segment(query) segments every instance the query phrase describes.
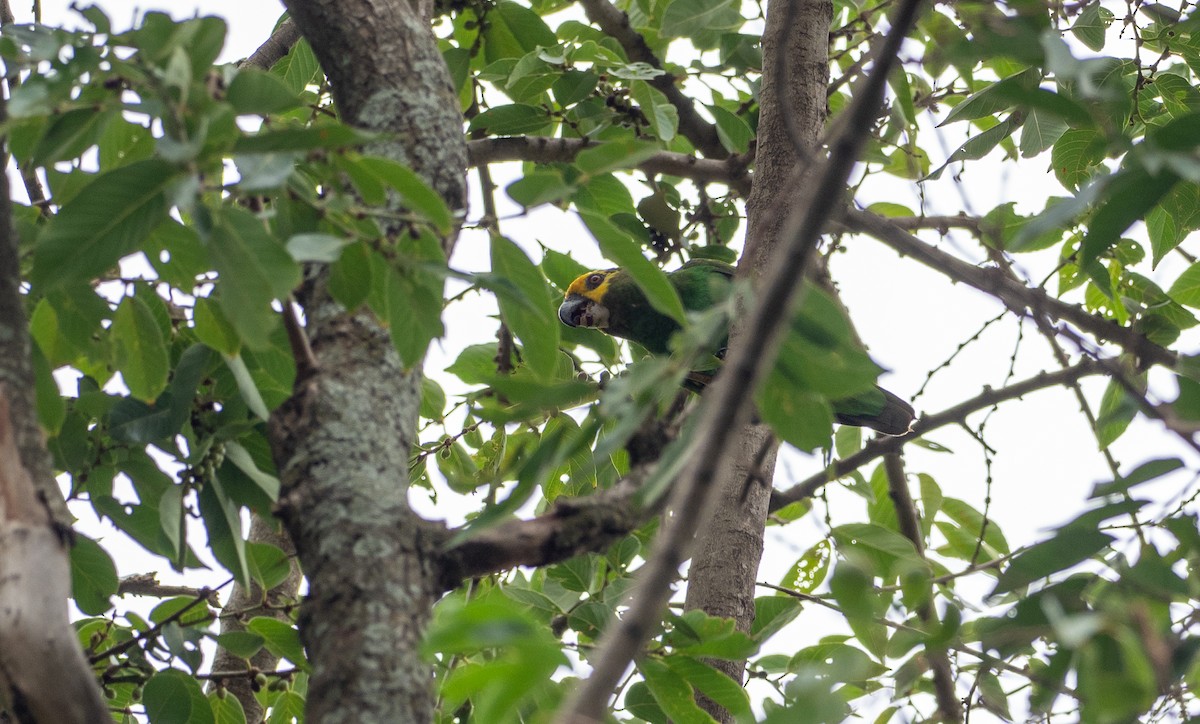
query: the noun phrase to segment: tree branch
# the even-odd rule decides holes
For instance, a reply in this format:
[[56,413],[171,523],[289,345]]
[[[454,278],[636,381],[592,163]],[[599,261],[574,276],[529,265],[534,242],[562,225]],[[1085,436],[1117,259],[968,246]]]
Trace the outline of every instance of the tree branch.
[[674,487],[669,506],[675,515],[665,520],[654,550],[638,576],[634,603],[624,618],[611,623],[601,640],[592,673],[560,716],[559,721],[578,723],[601,720],[612,692],[631,661],[651,633],[671,595],[671,585],[688,553],[695,531],[705,519],[716,486],[711,483],[719,473],[734,435],[749,421],[755,385],[775,357],[783,328],[799,295],[799,286],[818,240],[835,206],[828,202],[840,196],[876,116],[890,69],[903,38],[912,26],[920,0],[908,0],[899,4],[872,73],[865,78],[832,141],[830,156],[812,170],[812,193],[788,215],[774,265],[764,276],[744,328],[743,344],[733,346],[724,368],[702,400],[693,456]]
[[134,574],[121,579],[119,583],[117,593],[121,596],[129,595],[155,597],[163,598],[181,596],[197,597],[207,595],[207,602],[214,607],[221,605],[215,591],[210,589],[198,589],[194,587],[163,585],[158,580],[155,572],[140,574]]
[[648,465],[631,472],[614,487],[591,496],[559,499],[550,512],[529,520],[516,520],[501,524],[473,535],[445,552],[441,561],[444,590],[456,588],[464,579],[482,576],[518,566],[545,566],[585,553],[602,550],[629,533],[655,513],[654,509],[636,509],[632,500],[651,469]]
[[[902,534],[912,542],[919,557],[925,558],[924,540],[917,510],[908,488],[902,457],[897,451],[885,456],[885,469],[889,490],[889,495],[897,514],[898,526]],[[945,722],[962,721],[961,707],[955,691],[954,674],[945,649],[926,645],[925,655],[933,675],[935,695],[941,717]],[[917,615],[925,623],[936,622],[936,613],[931,601],[927,600],[917,608]]]
[[289,53],[291,49],[301,37],[301,31],[289,17],[278,26],[269,38],[252,54],[240,63],[240,67],[249,67],[268,70]]
[[959,282],[964,283],[997,298],[1014,312],[1024,315],[1026,310],[1065,321],[1101,340],[1117,344],[1146,364],[1158,364],[1173,368],[1178,360],[1177,354],[1154,343],[1133,329],[1122,326],[1055,298],[1040,289],[1031,288],[995,268],[974,266],[927,244],[882,217],[850,208],[842,217],[843,223],[851,230],[866,233],[905,256],[909,256]]
[[[665,73],[647,81],[651,85],[662,92],[677,110],[679,118],[679,132],[709,159],[725,158],[730,154],[720,142],[715,128],[698,113],[692,100],[677,86],[673,75]],[[631,25],[628,15],[607,0],[579,0],[588,19],[620,44],[631,61],[644,63],[661,70],[664,66],[641,35]]]
[[772,497],[770,509],[775,511],[785,506],[808,498],[827,483],[842,477],[870,462],[890,453],[900,450],[903,446],[935,429],[951,424],[961,424],[970,414],[1008,400],[1019,398],[1034,391],[1071,383],[1086,376],[1103,373],[1105,368],[1096,360],[1086,359],[1073,366],[1053,373],[1042,372],[1028,379],[996,390],[987,388],[979,395],[938,413],[922,417],[914,424],[912,432],[902,436],[874,438],[856,453],[834,463],[825,470],[786,490],[777,492]]
[[[468,152],[471,166],[508,161],[529,161],[539,163],[571,162],[583,149],[599,146],[597,142],[588,139],[556,138],[533,136],[479,139],[468,142]],[[747,169],[748,159],[741,157],[730,157],[718,160],[698,158],[692,155],[663,151],[638,164],[637,168],[649,173],[684,177],[695,181],[726,184],[744,196],[749,194],[751,182]]]

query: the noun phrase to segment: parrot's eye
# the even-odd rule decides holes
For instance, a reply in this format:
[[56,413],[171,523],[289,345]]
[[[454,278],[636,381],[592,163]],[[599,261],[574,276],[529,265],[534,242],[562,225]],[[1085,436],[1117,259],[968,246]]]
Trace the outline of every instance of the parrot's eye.
[[598,287],[604,280],[604,275],[600,273],[594,273],[589,276],[586,281],[586,285],[589,290],[592,290]]

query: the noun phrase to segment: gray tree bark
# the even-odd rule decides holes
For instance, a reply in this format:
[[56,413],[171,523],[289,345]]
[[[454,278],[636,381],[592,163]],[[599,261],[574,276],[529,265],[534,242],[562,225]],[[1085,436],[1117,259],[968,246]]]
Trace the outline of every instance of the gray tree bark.
[[14,722],[92,723],[111,720],[105,701],[68,618],[70,579],[67,549],[70,528],[64,501],[53,475],[51,462],[36,415],[31,345],[20,287],[17,239],[11,220],[8,176],[0,173],[0,715]]
[[[219,616],[221,634],[246,631],[248,622],[257,616],[267,616],[290,622],[285,606],[295,601],[302,577],[299,565],[292,558],[288,577],[278,585],[266,591],[253,582],[249,588],[235,585]],[[248,661],[233,654],[223,647],[217,647],[212,666],[212,672],[248,671],[252,668],[263,672],[274,671],[280,659],[264,647]],[[248,724],[261,724],[265,713],[256,696],[251,676],[242,677],[228,679],[221,683],[241,704]],[[253,515],[248,540],[273,545],[294,557],[295,551],[290,539],[284,531],[278,529],[276,522]]]
[[[432,676],[418,649],[441,588],[435,564],[443,530],[420,519],[407,505],[407,463],[413,445],[420,395],[421,370],[402,366],[386,331],[367,313],[349,313],[333,302],[319,273],[305,296],[306,330],[316,366],[299,376],[292,398],[272,415],[270,437],[283,488],[279,506],[311,588],[301,611],[300,628],[313,668],[306,715],[309,722],[428,722],[433,716]],[[423,8],[396,0],[287,0],[293,19],[311,44],[332,85],[338,111],[347,123],[387,132],[389,139],[371,150],[411,166],[456,209],[464,205],[467,156],[456,95],[429,26],[430,3]]]
[[[738,273],[756,278],[766,269],[782,223],[795,203],[793,175],[807,154],[814,153],[825,122],[828,73],[828,32],[833,10],[830,0],[771,0],[763,37],[763,74],[759,100],[760,110],[753,189],[747,203],[748,227],[746,246]],[[689,571],[686,608],[703,610],[710,615],[733,618],[739,629],[748,631],[753,623],[755,585],[763,549],[763,539],[777,449],[769,431],[761,426],[748,426],[742,434],[733,457],[720,481],[720,502],[709,523],[702,529]],[[709,662],[740,684],[744,678],[745,661],[718,661]],[[729,713],[700,694],[699,704],[720,722],[733,721]],[[731,335],[731,346],[738,343],[739,329],[736,324]],[[789,12],[787,2],[795,3]]]

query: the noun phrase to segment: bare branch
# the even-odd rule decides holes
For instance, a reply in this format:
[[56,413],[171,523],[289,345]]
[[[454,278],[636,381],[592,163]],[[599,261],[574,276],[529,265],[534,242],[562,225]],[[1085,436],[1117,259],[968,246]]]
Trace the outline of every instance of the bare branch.
[[[481,139],[468,142],[469,163],[474,166],[505,161],[529,161],[539,163],[571,162],[580,151],[600,144],[587,139],[557,138],[531,136]],[[663,151],[638,164],[637,168],[649,173],[684,177],[695,181],[726,184],[743,195],[749,195],[751,181],[747,170],[748,159],[741,157],[731,157],[719,160],[698,158],[692,155]]]
[[995,390],[987,388],[979,395],[938,413],[922,417],[913,425],[913,431],[903,436],[874,438],[858,452],[834,463],[825,470],[786,490],[775,493],[772,497],[770,509],[774,511],[792,503],[807,499],[828,482],[835,480],[889,453],[900,450],[903,446],[935,429],[948,425],[962,423],[971,414],[1008,400],[1019,398],[1034,391],[1071,383],[1083,377],[1104,372],[1102,365],[1094,360],[1086,359],[1073,366],[1053,373],[1042,372],[1029,379]]
[[118,595],[122,596],[129,595],[155,597],[162,598],[180,596],[198,597],[208,595],[207,602],[214,607],[220,605],[216,592],[210,589],[198,589],[193,587],[165,585],[159,582],[155,572],[139,574],[134,574],[121,579],[118,586]]
[[[663,93],[677,110],[679,118],[679,132],[686,137],[708,158],[724,158],[730,155],[720,142],[715,127],[700,116],[691,98],[685,95],[676,84],[674,76],[665,73],[647,81],[654,87]],[[657,69],[663,69],[663,64],[650,48],[643,37],[631,26],[628,15],[607,0],[581,0],[581,4],[589,20],[594,23],[604,32],[618,41],[631,61],[645,63]]]
[[1131,328],[1122,326],[1055,298],[1042,290],[1029,287],[996,268],[975,266],[933,247],[879,216],[856,210],[847,210],[841,221],[852,230],[867,233],[903,255],[909,256],[957,281],[996,297],[1010,309],[1023,316],[1028,311],[1065,321],[1101,340],[1118,344],[1145,364],[1158,364],[1173,368],[1178,360],[1176,353],[1159,346]]
[[741,344],[733,347],[724,369],[702,400],[693,457],[675,485],[669,506],[675,515],[665,521],[654,550],[638,577],[635,600],[625,618],[612,622],[601,639],[592,674],[584,682],[558,720],[575,723],[601,720],[615,686],[648,637],[671,595],[671,585],[688,553],[695,531],[705,519],[716,486],[711,483],[721,471],[734,436],[749,420],[754,388],[776,353],[787,314],[799,296],[799,285],[817,242],[836,205],[827,202],[839,197],[868,134],[863,131],[875,121],[888,74],[902,40],[914,22],[920,0],[900,2],[872,72],[862,84],[831,143],[829,158],[812,169],[812,193],[788,215],[774,264],[764,276],[762,286],[751,305]]

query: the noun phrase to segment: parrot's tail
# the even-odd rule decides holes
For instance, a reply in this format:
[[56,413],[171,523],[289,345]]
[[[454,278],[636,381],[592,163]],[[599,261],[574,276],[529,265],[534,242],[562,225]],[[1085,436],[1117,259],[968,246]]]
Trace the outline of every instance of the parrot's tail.
[[882,388],[876,387],[885,396],[885,403],[883,408],[880,412],[873,414],[856,414],[836,413],[835,417],[838,423],[870,428],[886,435],[898,436],[909,433],[915,420],[915,412],[913,408],[908,402],[894,394]]

